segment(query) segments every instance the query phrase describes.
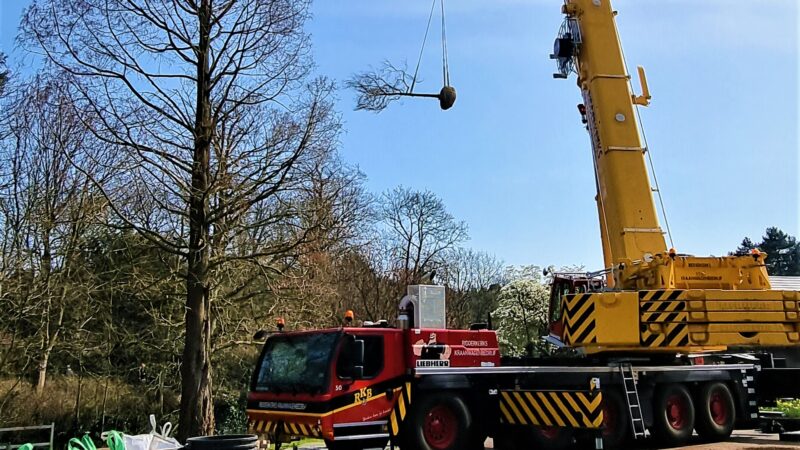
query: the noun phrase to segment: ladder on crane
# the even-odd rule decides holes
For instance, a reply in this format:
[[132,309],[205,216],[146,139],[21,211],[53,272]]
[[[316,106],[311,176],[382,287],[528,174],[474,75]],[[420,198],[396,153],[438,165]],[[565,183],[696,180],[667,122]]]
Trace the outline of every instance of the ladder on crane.
[[630,363],[620,363],[619,368],[623,383],[625,394],[626,403],[628,407],[634,439],[642,439],[646,437],[646,429],[643,417],[636,379],[633,369]]

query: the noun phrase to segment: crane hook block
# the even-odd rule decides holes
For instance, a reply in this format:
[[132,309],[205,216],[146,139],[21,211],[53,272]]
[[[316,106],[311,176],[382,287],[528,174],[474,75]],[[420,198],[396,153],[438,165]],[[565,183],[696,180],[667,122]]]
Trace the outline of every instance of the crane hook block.
[[442,110],[447,110],[451,108],[454,104],[457,96],[455,87],[449,86],[444,86],[439,93],[438,98],[440,102],[440,106]]

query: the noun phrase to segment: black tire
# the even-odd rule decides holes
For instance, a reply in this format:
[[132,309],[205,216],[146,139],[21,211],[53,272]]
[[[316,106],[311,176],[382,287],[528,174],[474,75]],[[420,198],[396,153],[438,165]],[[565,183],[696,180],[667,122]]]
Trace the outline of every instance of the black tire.
[[703,440],[715,442],[725,440],[732,434],[734,428],[736,416],[736,410],[733,395],[726,384],[718,382],[704,384],[699,392],[695,403],[696,407],[696,430]]
[[412,406],[408,416],[404,422],[401,445],[401,449],[426,450],[462,450],[474,445],[474,438],[475,434],[471,415],[464,401],[458,394],[438,392],[436,393],[422,394]]
[[653,414],[654,422],[652,431],[659,445],[680,446],[686,443],[692,436],[695,420],[695,410],[691,395],[685,386],[678,384],[667,384],[658,389],[655,396],[653,406]]
[[631,435],[631,430],[630,413],[627,408],[627,405],[622,395],[617,388],[608,388],[603,391],[603,428],[602,432],[604,448],[613,449],[624,448],[629,442]]

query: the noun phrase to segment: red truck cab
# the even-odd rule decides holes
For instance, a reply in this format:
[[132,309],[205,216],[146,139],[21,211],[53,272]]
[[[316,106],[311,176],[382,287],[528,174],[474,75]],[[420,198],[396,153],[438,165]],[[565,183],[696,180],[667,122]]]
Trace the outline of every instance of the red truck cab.
[[[252,378],[247,408],[251,430],[277,443],[296,437],[316,437],[324,439],[331,449],[381,447],[397,434],[400,422],[410,401],[414,368],[451,367],[493,367],[501,364],[496,333],[486,329],[464,330],[449,330],[445,328],[410,328],[411,322],[423,323],[424,307],[417,306],[417,311],[401,310],[400,328],[389,328],[385,322],[376,326],[350,327],[294,332],[280,332],[272,334],[265,343]],[[402,318],[404,312],[415,317],[410,322]]]

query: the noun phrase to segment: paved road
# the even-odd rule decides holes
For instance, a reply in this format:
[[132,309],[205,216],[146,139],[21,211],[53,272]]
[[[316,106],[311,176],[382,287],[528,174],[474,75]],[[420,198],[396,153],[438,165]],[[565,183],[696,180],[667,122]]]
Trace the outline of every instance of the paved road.
[[[673,450],[796,450],[800,449],[800,443],[781,442],[777,434],[763,434],[757,431],[749,430],[736,431],[730,442],[710,444],[700,444],[672,449]],[[324,444],[320,443],[311,443],[298,447],[303,450],[321,450],[325,449]],[[486,449],[492,449],[491,438],[487,442]],[[656,447],[644,446],[639,450],[648,450]],[[292,449],[291,445],[283,448]]]
[[[684,450],[796,450],[800,449],[800,443],[784,442],[780,441],[778,434],[764,434],[754,430],[741,430],[735,432],[733,436],[728,442],[709,444],[701,444],[693,445],[672,449],[673,450],[683,449]],[[492,449],[491,440],[488,439],[486,449]],[[640,448],[642,450],[657,448],[645,445]]]
[[683,449],[702,450],[715,450],[719,449],[734,450],[747,450],[754,449],[764,450],[768,449],[793,450],[800,448],[800,443],[788,442],[781,442],[777,434],[765,434],[752,430],[735,431],[733,438],[729,442],[701,445],[695,445],[686,447],[682,447]]

